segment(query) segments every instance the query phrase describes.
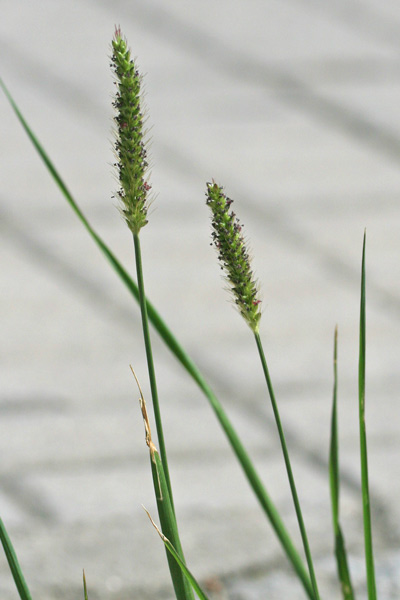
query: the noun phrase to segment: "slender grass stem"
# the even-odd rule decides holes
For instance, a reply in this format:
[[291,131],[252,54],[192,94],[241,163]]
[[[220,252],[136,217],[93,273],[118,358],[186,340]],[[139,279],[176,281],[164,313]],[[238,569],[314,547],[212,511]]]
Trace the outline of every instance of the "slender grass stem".
[[290,486],[296,513],[305,553],[315,600],[319,600],[319,595],[310,548],[299,501],[294,479],[290,460],[282,425],[268,368],[261,340],[259,333],[255,333],[255,338],[266,381],[280,440],[285,463]]
[[336,326],[334,337],[334,357],[333,364],[334,376],[333,397],[331,419],[331,432],[329,462],[329,467],[332,515],[335,546],[335,552],[338,576],[340,581],[343,600],[354,600],[355,598],[350,574],[344,537],[342,531],[339,518],[340,480],[339,457],[338,425],[337,420],[337,388],[338,384],[337,363],[337,343],[338,333]]
[[148,370],[151,392],[159,449],[164,471],[172,507],[174,509],[172,490],[169,473],[167,456],[159,402],[154,364],[149,327],[147,311],[147,305],[144,284],[140,239],[138,234],[133,234],[135,253],[135,257],[138,287],[144,340]]
[[359,414],[360,448],[361,473],[363,512],[365,553],[368,596],[368,600],[376,600],[376,590],[372,535],[370,504],[368,473],[367,444],[365,418],[365,367],[366,345],[366,325],[365,302],[366,298],[365,289],[365,257],[366,235],[364,232],[362,259],[361,281],[360,319],[359,346]]

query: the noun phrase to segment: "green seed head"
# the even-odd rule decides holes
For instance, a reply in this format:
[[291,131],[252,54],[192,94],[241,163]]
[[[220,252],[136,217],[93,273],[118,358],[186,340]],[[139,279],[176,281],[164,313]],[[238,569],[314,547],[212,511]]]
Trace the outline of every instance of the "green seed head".
[[115,73],[117,89],[113,105],[116,110],[116,115],[114,119],[116,124],[116,137],[115,148],[117,159],[116,167],[120,184],[120,188],[117,193],[120,203],[121,211],[128,226],[134,234],[138,234],[141,228],[147,224],[148,193],[151,189],[148,179],[148,167],[146,145],[146,132],[144,128],[141,106],[141,88],[142,78],[130,53],[126,40],[122,38],[120,29],[116,28],[112,46],[111,65]]
[[260,304],[261,302],[258,297],[258,287],[250,266],[250,259],[242,232],[242,227],[234,212],[230,210],[232,202],[223,192],[223,188],[214,183],[207,183],[207,204],[212,212],[212,224],[213,230],[212,235],[213,243],[218,252],[218,258],[221,263],[221,267],[225,272],[228,283],[233,294],[235,303],[243,317],[254,333],[258,332],[261,315]]

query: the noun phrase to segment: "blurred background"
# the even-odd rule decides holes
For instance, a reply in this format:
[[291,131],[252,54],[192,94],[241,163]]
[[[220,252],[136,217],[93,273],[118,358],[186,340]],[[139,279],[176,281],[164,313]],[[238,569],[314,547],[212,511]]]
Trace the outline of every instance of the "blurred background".
[[[339,326],[339,410],[342,471],[342,517],[356,588],[365,595],[359,462],[357,377],[360,270],[363,232],[367,228],[367,426],[379,596],[384,600],[400,597],[399,423],[400,357],[400,8],[396,1],[362,0],[287,0],[185,1],[1,0],[1,76],[89,220],[132,274],[134,270],[133,243],[112,198],[117,186],[113,169],[111,42],[115,25],[119,24],[145,77],[148,124],[151,129],[152,184],[157,196],[141,238],[147,294],[212,385],[241,436],[300,549],[292,503],[254,339],[230,303],[210,239],[210,218],[205,202],[205,183],[214,178],[232,199],[249,239],[263,299],[261,334],[280,406],[323,598],[339,598],[334,566],[327,463],[332,389],[333,331]],[[81,575],[85,568],[91,599],[173,598],[163,547],[140,505],[157,517],[136,386],[127,365],[132,364],[150,401],[138,308],[76,218],[40,161],[2,93],[0,97],[1,253],[0,510],[35,598],[68,600],[82,596]],[[160,398],[181,535],[189,567],[215,598],[305,598],[231,451],[206,400],[154,332],[153,339]],[[0,595],[3,600],[18,598],[4,557],[0,552]]]

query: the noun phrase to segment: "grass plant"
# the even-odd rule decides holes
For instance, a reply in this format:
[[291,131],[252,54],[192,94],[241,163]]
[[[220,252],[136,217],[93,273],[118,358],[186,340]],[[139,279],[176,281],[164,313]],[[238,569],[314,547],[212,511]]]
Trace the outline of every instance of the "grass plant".
[[[225,194],[222,187],[213,181],[207,184],[207,203],[211,210],[213,227],[212,238],[234,299],[235,304],[254,336],[277,428],[303,545],[305,561],[297,550],[249,455],[217,397],[196,365],[177,340],[146,296],[140,242],[140,232],[148,223],[148,206],[152,199],[147,152],[147,135],[142,103],[141,76],[120,29],[116,28],[112,44],[111,64],[115,75],[116,92],[114,101],[116,130],[114,146],[119,187],[116,193],[122,214],[133,238],[137,283],[88,221],[49,157],[26,121],[4,83],[0,79],[0,84],[18,119],[55,182],[79,220],[110,264],[121,281],[139,303],[156,431],[156,439],[152,438],[151,426],[144,397],[133,369],[140,395],[140,402],[160,524],[160,529],[147,513],[165,546],[172,582],[177,600],[192,600],[195,593],[202,600],[209,600],[186,564],[178,530],[158,393],[149,322],[207,398],[264,513],[273,528],[306,596],[311,600],[320,600],[315,571],[282,423],[260,336],[261,303],[241,225],[231,208],[232,202]],[[377,600],[376,591],[371,524],[365,420],[365,238],[364,234],[361,276],[359,375],[359,419],[362,495],[368,600]],[[340,480],[337,405],[337,329],[334,344],[334,380],[329,467],[334,545],[341,594],[344,600],[355,600],[348,560],[339,517],[339,502]],[[32,600],[14,550],[2,520],[0,518],[0,538],[21,600]],[[84,600],[88,599],[85,573],[83,573]]]
[[[148,318],[167,346],[205,395],[221,427],[227,438],[248,482],[254,493],[264,513],[271,525],[289,561],[303,586],[308,597],[313,600],[313,592],[310,580],[302,558],[296,548],[291,537],[286,528],[279,513],[263,483],[244,445],[229,418],[221,403],[202,373],[174,335],[151,302],[146,297],[146,306]],[[50,175],[85,229],[114,270],[120,280],[138,303],[140,295],[137,284],[109,247],[92,226],[82,211],[47,153],[27,122],[2,80],[0,84],[25,132],[44,163]]]
[[267,386],[279,437],[303,545],[315,600],[319,600],[319,595],[309,543],[294,478],[290,459],[280,415],[259,332],[259,327],[261,316],[259,292],[250,263],[249,252],[242,231],[242,226],[231,207],[233,201],[226,196],[222,188],[214,182],[207,185],[207,203],[212,212],[213,240],[218,252],[218,257],[226,274],[226,279],[234,298],[234,302],[242,316],[254,335],[261,363]]

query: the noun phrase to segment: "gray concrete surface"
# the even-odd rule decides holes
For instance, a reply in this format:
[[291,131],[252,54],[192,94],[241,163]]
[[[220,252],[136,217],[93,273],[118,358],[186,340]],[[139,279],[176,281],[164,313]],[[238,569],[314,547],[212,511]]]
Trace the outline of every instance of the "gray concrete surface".
[[[359,277],[363,230],[367,228],[368,363],[367,402],[373,523],[380,599],[400,598],[399,420],[400,296],[400,10],[398,2],[371,0],[193,1],[2,1],[1,6],[1,75],[90,220],[128,268],[133,272],[133,244],[110,198],[116,186],[112,171],[109,51],[114,25],[119,22],[146,76],[147,101],[152,129],[153,185],[158,195],[150,223],[141,235],[148,295],[212,384],[246,444],[297,543],[298,535],[284,469],[253,339],[228,301],[209,239],[209,214],[204,202],[205,182],[213,178],[224,185],[246,227],[263,296],[262,334],[288,439],[323,598],[339,598],[332,549],[327,462],[332,379],[333,326],[339,325],[340,427],[343,477],[342,514],[358,597],[365,597],[357,415],[357,380]],[[1,95],[1,296],[0,513],[10,532],[35,598],[68,600],[81,597],[81,569],[86,570],[91,599],[172,598],[163,548],[141,508],[142,502],[156,515],[137,392],[127,364],[132,363],[149,398],[138,310],[59,193],[21,129],[5,98]],[[154,346],[167,445],[183,544],[192,570],[216,598],[259,599],[305,598],[258,506],[207,403],[155,334]],[[0,552],[0,599],[18,598],[4,557]]]

